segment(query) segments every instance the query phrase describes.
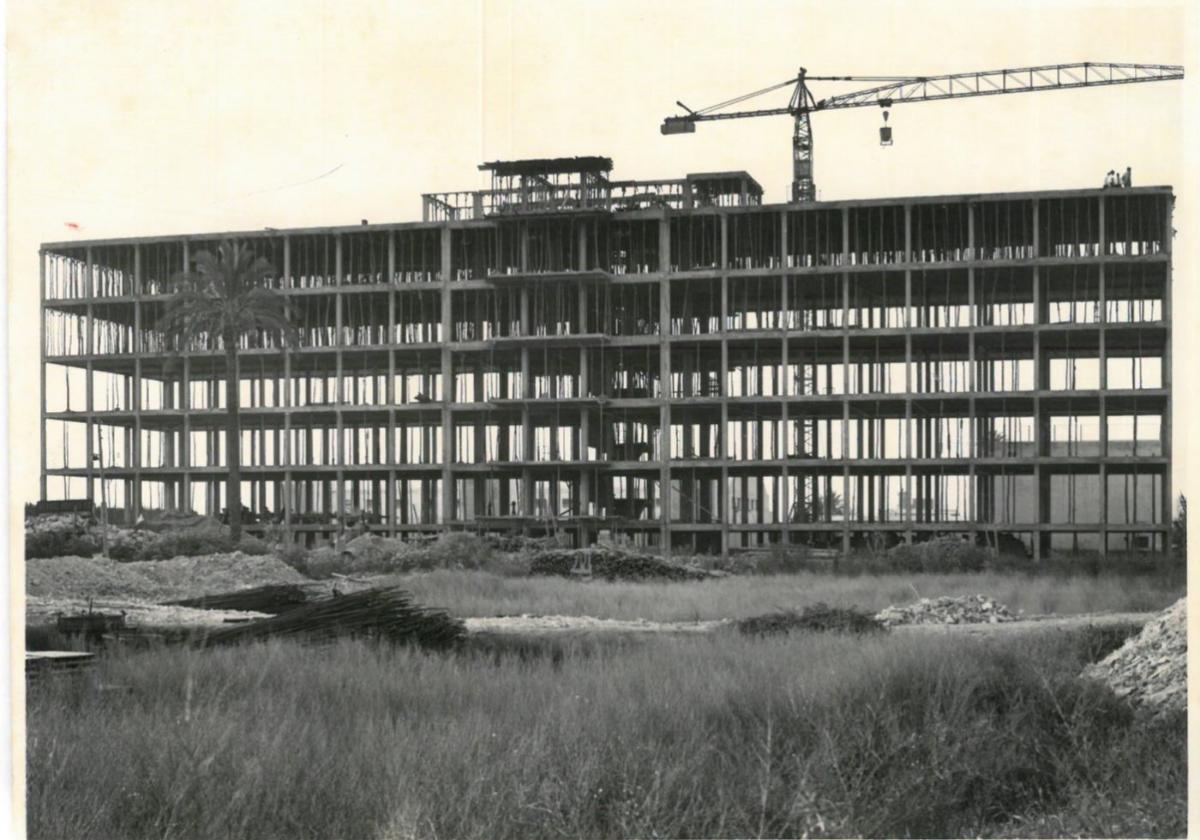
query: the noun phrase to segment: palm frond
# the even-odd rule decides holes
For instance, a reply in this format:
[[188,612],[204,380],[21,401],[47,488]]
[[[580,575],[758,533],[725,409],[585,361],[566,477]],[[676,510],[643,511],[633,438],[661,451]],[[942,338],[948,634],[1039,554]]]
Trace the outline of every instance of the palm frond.
[[285,343],[292,343],[298,334],[288,317],[285,297],[267,285],[267,280],[277,272],[270,262],[245,245],[227,240],[220,243],[216,251],[201,250],[192,257],[193,269],[175,275],[171,280],[173,292],[157,325],[168,336],[187,346],[203,337],[210,342],[230,336],[236,338],[260,332],[279,335]]

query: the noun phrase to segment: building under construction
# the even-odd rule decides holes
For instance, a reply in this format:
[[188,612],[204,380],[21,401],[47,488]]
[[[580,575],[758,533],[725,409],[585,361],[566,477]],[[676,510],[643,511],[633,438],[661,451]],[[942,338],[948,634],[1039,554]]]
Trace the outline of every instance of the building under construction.
[[224,506],[224,353],[216,346],[180,346],[157,329],[176,273],[227,237],[248,243],[277,270],[271,284],[285,296],[300,339],[285,349],[269,336],[246,336],[241,351],[243,500],[252,523],[281,522],[309,543],[359,519],[375,532],[405,536],[448,529],[548,534],[586,545],[605,533],[666,551],[723,553],[780,542],[846,549],[954,531],[1020,548],[1037,558],[1052,550],[1163,551],[1170,522],[1170,363],[1172,190],[1166,186],[763,205],[761,186],[746,172],[708,173],[661,181],[613,181],[609,158],[590,157],[488,163],[490,189],[425,195],[422,222],[55,243],[42,246],[42,497],[92,499],[132,521],[144,508],[190,509],[217,516]]

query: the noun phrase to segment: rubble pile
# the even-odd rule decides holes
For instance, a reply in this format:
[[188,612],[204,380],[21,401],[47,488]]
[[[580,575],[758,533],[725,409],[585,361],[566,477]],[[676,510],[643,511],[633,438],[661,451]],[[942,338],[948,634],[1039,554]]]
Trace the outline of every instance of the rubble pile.
[[31,560],[26,563],[26,595],[65,599],[80,598],[121,598],[140,601],[154,601],[186,598],[271,584],[303,583],[306,578],[274,556],[255,556],[234,552],[193,557],[178,557],[170,560],[121,563],[103,558],[59,557]]
[[1084,669],[1082,676],[1105,683],[1118,695],[1154,711],[1187,710],[1186,672],[1187,646],[1186,599],[1181,599],[1145,625],[1141,632],[1108,656]]
[[611,547],[597,547],[585,549],[543,551],[534,555],[530,563],[530,574],[571,577],[586,569],[587,575],[608,580],[665,580],[682,581],[706,579],[713,576],[704,570],[670,562],[656,556],[627,552]]
[[36,634],[39,628],[53,627],[60,616],[77,616],[92,610],[99,612],[124,614],[128,626],[143,632],[149,628],[222,627],[227,625],[230,619],[242,621],[264,617],[262,613],[246,611],[207,610],[130,601],[126,599],[66,599],[29,596],[26,600],[26,620],[27,634],[32,631]]
[[963,624],[996,623],[1015,621],[1020,617],[1014,615],[1003,605],[985,596],[977,594],[973,596],[926,598],[907,605],[886,607],[875,616],[876,620],[886,626],[922,624]]
[[26,592],[27,596],[69,599],[88,598],[128,598],[138,600],[152,600],[160,593],[145,577],[130,569],[130,565],[100,558],[68,557],[30,559],[25,566]]
[[88,522],[86,518],[78,514],[68,513],[50,513],[28,516],[25,520],[25,535],[36,534],[68,532],[82,534],[88,529]]

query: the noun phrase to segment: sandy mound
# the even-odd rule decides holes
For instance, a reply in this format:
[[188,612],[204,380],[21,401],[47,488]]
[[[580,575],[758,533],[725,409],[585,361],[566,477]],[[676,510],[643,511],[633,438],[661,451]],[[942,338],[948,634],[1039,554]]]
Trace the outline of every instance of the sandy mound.
[[1126,641],[1124,645],[1102,660],[1087,667],[1083,673],[1083,677],[1098,680],[1106,684],[1118,695],[1155,710],[1187,710],[1186,674],[1187,644],[1186,599],[1182,599],[1147,623],[1140,634]]
[[1018,620],[1004,605],[982,595],[975,596],[928,598],[907,605],[886,607],[875,616],[876,620],[887,626],[922,624],[952,624],[997,623]]
[[102,558],[62,557],[30,560],[26,564],[26,595],[64,599],[69,598],[126,599],[138,601],[158,601],[180,599],[212,593],[220,593],[269,584],[298,583],[307,579],[273,555],[251,556],[237,552],[196,557],[180,557],[169,560],[122,563]]
[[[228,620],[240,620],[266,618],[267,614],[243,611],[193,609],[176,606],[164,606],[121,599],[113,600],[96,599],[90,603],[91,609],[99,613],[113,614],[124,613],[128,627],[134,629],[152,627],[226,627]],[[26,625],[53,624],[59,615],[78,615],[88,612],[90,602],[76,598],[61,599],[30,596],[26,600]]]

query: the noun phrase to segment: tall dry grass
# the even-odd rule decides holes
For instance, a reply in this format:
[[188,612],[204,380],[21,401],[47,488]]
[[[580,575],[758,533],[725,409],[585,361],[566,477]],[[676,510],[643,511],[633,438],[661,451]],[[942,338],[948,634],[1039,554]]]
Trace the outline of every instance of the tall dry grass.
[[808,572],[766,576],[736,576],[708,581],[677,583],[578,581],[555,578],[504,577],[480,571],[443,570],[387,578],[415,593],[418,602],[440,605],[461,616],[544,614],[588,615],[601,618],[682,621],[748,617],[777,609],[798,608],[818,602],[876,610],[926,597],[984,594],[1027,614],[1073,614],[1107,611],[1140,612],[1164,609],[1184,594],[1183,581],[1157,576],[1037,576],[1015,573],[903,574],[848,577]]
[[763,641],[720,635],[607,646],[578,641],[556,657],[495,658],[491,652],[433,655],[347,643],[317,650],[277,644],[208,652],[171,650],[104,662],[98,679],[126,691],[37,687],[29,700],[29,830],[33,838],[431,838],[913,836],[1019,833],[1026,827],[1087,835],[1167,835],[1184,831],[1185,743],[1182,717],[1151,725],[1136,718],[1109,693],[1076,680],[1087,645],[1062,634],[1040,640],[989,642],[965,639],[800,637]]

